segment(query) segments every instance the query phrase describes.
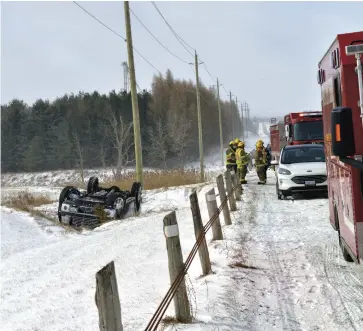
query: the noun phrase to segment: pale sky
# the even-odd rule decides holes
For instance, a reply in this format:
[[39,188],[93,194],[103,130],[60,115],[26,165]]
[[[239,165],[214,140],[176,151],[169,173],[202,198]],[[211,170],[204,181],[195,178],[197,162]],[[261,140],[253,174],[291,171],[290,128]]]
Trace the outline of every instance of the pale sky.
[[[266,115],[271,116],[281,115],[293,111],[320,109],[320,89],[316,79],[318,63],[338,33],[353,32],[363,30],[363,2],[186,2],[164,2],[156,1],[157,5],[175,31],[190,45],[194,47],[213,75],[219,77],[221,83],[241,100],[249,102],[252,116]],[[72,2],[1,2],[1,105],[16,97],[31,105],[37,98],[53,99],[66,93],[76,93],[80,90],[90,92],[97,90],[102,93],[123,88],[123,70],[120,63],[127,60],[126,43],[101,25]],[[191,66],[179,61],[158,44],[131,14],[134,47],[139,51],[159,70],[164,73],[169,67],[176,78],[196,79]],[[130,2],[130,7],[158,39],[174,53],[187,62],[193,62],[194,58],[181,46],[150,2]],[[80,4],[110,27],[125,37],[123,2],[82,2]],[[135,53],[136,76],[140,88],[150,89],[153,74],[157,72]],[[202,65],[200,69],[201,80],[208,85],[215,84]],[[227,99],[225,91],[221,88],[221,98]]]

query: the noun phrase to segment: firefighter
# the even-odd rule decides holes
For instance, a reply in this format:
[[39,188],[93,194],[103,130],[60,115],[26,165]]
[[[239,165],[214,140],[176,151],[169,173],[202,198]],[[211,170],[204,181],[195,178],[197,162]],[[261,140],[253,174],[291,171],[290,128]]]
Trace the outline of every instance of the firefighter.
[[243,141],[239,141],[236,152],[237,173],[241,184],[245,184],[248,182],[244,179],[247,173],[247,167],[249,160],[248,154],[245,151],[245,145]]
[[236,171],[236,157],[235,153],[236,149],[234,140],[229,143],[229,147],[226,151],[226,166],[227,170],[232,171]]
[[262,140],[258,140],[256,144],[255,161],[255,165],[257,174],[259,178],[259,180],[258,184],[262,184],[262,185],[266,184],[266,167],[267,163],[265,150],[264,149],[263,142]]

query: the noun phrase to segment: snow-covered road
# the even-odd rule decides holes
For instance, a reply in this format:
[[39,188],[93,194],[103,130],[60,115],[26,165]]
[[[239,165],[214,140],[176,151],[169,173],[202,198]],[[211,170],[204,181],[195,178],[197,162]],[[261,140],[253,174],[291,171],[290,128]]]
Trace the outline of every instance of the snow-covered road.
[[[249,330],[253,331],[272,330],[296,330],[356,331],[363,330],[363,266],[344,262],[338,245],[337,234],[329,224],[328,217],[327,199],[278,201],[276,197],[273,173],[270,171],[270,177],[266,186],[255,185],[258,179],[253,175],[249,177],[249,183],[244,192],[244,207],[234,214],[234,224],[225,231],[228,238],[229,254],[233,261],[234,268],[224,268],[217,273],[219,278],[223,280],[222,290],[211,300],[209,313],[213,319],[207,324],[200,325],[192,330]],[[190,326],[179,329],[191,330]]]
[[[337,235],[328,222],[327,199],[280,201],[276,199],[273,175],[270,171],[267,186],[258,186],[255,174],[249,174],[242,201],[238,203],[238,211],[232,213],[232,226],[223,227],[224,241],[210,242],[210,232],[208,237],[213,274],[202,278],[198,254],[189,271],[187,282],[195,322],[190,325],[176,325],[165,330],[231,330],[261,331],[270,330],[299,330],[354,331],[363,330],[363,267],[343,261],[337,242]],[[32,218],[21,213],[11,213],[6,209],[2,209],[1,241],[2,259],[0,268],[1,284],[1,331],[67,331],[98,331],[98,313],[94,302],[95,284],[95,272],[111,260],[115,261],[122,311],[122,317],[125,331],[143,330],[166,292],[169,285],[165,240],[162,230],[162,218],[167,212],[176,209],[180,229],[182,250],[185,259],[195,241],[193,227],[188,198],[192,188],[183,187],[146,193],[141,217],[108,223],[92,232],[75,233],[59,232],[54,226],[42,227]],[[209,184],[198,189],[200,206],[204,223],[208,221],[204,195],[215,184]],[[165,315],[173,315],[172,304]]]

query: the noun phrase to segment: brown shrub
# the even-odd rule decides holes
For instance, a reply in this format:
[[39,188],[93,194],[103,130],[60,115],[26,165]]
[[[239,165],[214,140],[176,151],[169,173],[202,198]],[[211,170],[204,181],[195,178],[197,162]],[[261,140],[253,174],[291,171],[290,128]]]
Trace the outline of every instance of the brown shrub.
[[22,191],[24,192],[20,192],[15,196],[10,197],[5,203],[6,206],[19,210],[28,212],[32,212],[34,207],[52,203],[53,201],[48,198],[47,196],[43,195],[38,195],[34,196],[28,192]]
[[[166,188],[176,186],[180,186],[200,183],[200,171],[193,169],[189,170],[179,169],[174,170],[154,171],[144,171],[144,183],[143,188],[146,190],[162,188]],[[136,181],[136,172],[130,172],[124,174],[122,179],[117,181],[112,181],[105,184],[110,186],[115,185],[119,187],[124,190],[131,190],[132,183]]]

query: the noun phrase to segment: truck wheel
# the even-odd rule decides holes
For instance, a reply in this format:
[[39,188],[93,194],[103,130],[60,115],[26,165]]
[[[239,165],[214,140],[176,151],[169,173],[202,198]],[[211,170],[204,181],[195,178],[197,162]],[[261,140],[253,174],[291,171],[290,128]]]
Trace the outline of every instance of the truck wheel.
[[97,192],[99,188],[99,181],[97,177],[90,177],[90,178],[87,185],[87,193],[89,194],[95,192]]
[[140,210],[142,198],[142,190],[141,183],[137,182],[134,182],[131,189],[131,196],[134,197],[135,197],[136,210],[137,212]]
[[342,253],[344,260],[348,262],[353,262],[353,260],[348,251],[343,243],[341,239],[340,232],[338,229],[339,241],[339,243]]

